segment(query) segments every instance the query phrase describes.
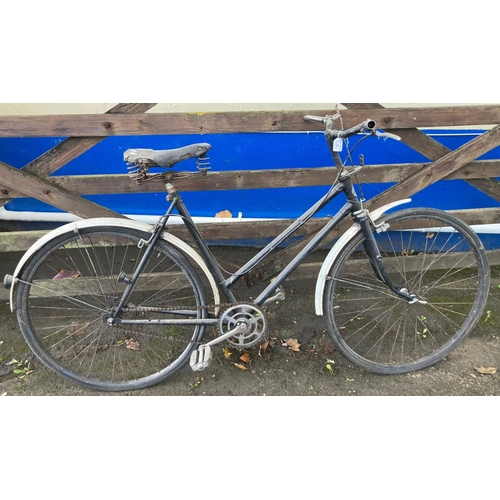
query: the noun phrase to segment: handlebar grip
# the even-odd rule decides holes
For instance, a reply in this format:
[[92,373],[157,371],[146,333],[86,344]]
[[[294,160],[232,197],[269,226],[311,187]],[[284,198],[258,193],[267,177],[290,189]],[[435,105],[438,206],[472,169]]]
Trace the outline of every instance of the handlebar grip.
[[321,117],[313,115],[306,115],[302,118],[306,121],[319,123],[326,124],[327,120],[331,120],[332,122],[340,118],[340,113],[336,113],[338,114],[331,116]]
[[329,130],[328,133],[331,137],[338,138],[348,138],[355,135],[360,132],[368,131],[374,131],[376,128],[376,122],[370,119],[356,126],[346,130],[342,131],[333,130]]
[[326,118],[312,115],[306,115],[302,118],[306,121],[313,122],[322,123],[324,124]]

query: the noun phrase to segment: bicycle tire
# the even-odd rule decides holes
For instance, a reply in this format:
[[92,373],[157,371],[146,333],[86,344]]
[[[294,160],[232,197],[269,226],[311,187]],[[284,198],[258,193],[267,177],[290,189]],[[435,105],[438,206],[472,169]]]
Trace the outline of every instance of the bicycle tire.
[[[178,372],[189,360],[191,354],[203,337],[207,326],[171,326],[137,325],[125,327],[107,325],[106,315],[119,301],[127,284],[122,276],[132,277],[148,245],[138,245],[141,240],[148,241],[152,233],[112,225],[91,227],[67,232],[49,241],[32,256],[21,273],[16,298],[18,322],[28,345],[39,359],[48,367],[67,379],[91,389],[112,392],[129,391],[142,389],[161,383]],[[155,319],[171,317],[151,308],[182,307],[195,309],[197,319],[206,318],[206,298],[201,280],[190,262],[181,252],[165,241],[159,239],[143,273],[138,277],[131,296],[121,317],[125,319]]]
[[380,223],[389,225],[389,230],[375,233],[384,264],[394,284],[418,295],[424,301],[412,304],[398,296],[376,278],[363,247],[364,235],[360,232],[345,245],[334,262],[328,276],[323,299],[326,326],[333,343],[348,360],[371,372],[382,374],[402,374],[426,368],[443,359],[466,339],[479,320],[484,310],[489,292],[490,276],[487,256],[481,241],[468,225],[448,213],[432,209],[408,209],[382,217]]

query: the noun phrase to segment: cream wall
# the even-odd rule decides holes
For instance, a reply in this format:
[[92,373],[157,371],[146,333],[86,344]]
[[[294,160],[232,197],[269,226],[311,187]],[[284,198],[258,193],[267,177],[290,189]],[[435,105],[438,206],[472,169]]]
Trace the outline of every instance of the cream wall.
[[[149,111],[156,113],[181,112],[239,111],[257,111],[290,110],[309,111],[329,109],[335,109],[337,103],[201,103],[159,103]],[[118,103],[5,103],[0,103],[0,115],[36,115],[59,114],[71,114],[104,113]],[[381,103],[386,107],[410,107],[427,106],[432,104],[388,104]],[[433,104],[431,106],[448,106],[453,104]],[[461,103],[452,105],[465,105]]]

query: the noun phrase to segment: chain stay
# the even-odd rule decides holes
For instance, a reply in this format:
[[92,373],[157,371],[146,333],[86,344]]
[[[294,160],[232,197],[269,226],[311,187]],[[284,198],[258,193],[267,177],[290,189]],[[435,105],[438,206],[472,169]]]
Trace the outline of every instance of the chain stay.
[[[173,306],[168,308],[146,307],[142,307],[139,309],[134,308],[132,311],[130,308],[124,308],[122,312],[162,312],[186,310],[186,307],[178,306]],[[210,305],[202,305],[192,309],[195,311],[206,310],[219,308],[220,309],[228,309],[232,307],[244,306],[248,306],[248,303],[224,303],[226,304]],[[163,336],[147,333],[140,331],[134,329],[121,324],[115,324],[111,326],[127,332],[133,333],[139,336],[153,338],[165,339],[165,337]],[[194,342],[193,340],[186,343],[199,346],[203,344],[201,341]],[[217,325],[217,334],[220,335],[220,329]]]

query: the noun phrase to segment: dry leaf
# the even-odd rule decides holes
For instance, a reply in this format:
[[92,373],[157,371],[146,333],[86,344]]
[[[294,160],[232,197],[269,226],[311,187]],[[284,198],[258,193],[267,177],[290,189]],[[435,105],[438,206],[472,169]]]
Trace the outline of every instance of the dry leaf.
[[229,359],[232,355],[233,354],[230,350],[229,348],[225,347],[221,349],[224,355],[225,359]]
[[235,366],[241,370],[246,371],[248,370],[246,366],[236,363],[231,363]]
[[220,211],[222,212],[217,213],[215,217],[218,218],[228,218],[228,219],[232,218],[232,214],[230,211],[226,210],[224,211]]
[[73,323],[70,325],[67,331],[67,335],[69,336],[76,335],[80,335],[84,333],[87,329],[90,323],[88,322],[83,324]]
[[239,360],[245,363],[249,363],[250,361],[250,353],[244,352],[239,358]]
[[322,348],[324,354],[326,355],[330,355],[335,352],[335,348],[329,336],[325,334],[320,338],[319,343]]
[[288,339],[283,341],[283,347],[288,347],[294,352],[300,352],[300,343],[295,339]]
[[125,341],[125,342],[127,349],[135,351],[139,350],[139,348],[140,346],[138,342],[132,339],[129,339]]
[[259,346],[259,356],[263,355],[262,354],[263,351],[264,353],[267,349],[269,345],[269,343],[267,340],[265,343]]
[[66,270],[62,269],[53,279],[56,280],[60,280],[73,279],[77,278],[81,275],[78,271],[70,270]]
[[491,367],[475,367],[475,369],[478,373],[483,374],[493,375],[496,374],[497,370],[497,368]]

